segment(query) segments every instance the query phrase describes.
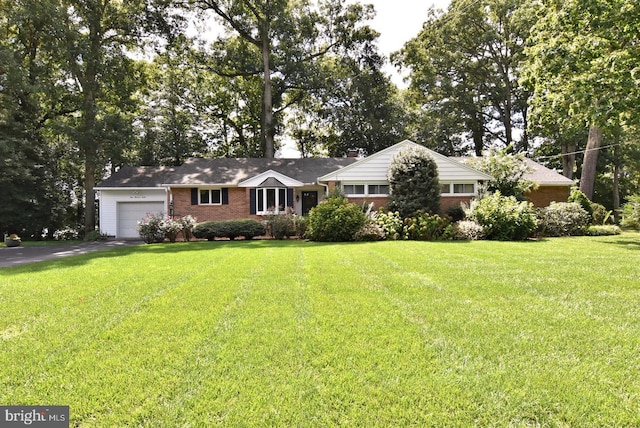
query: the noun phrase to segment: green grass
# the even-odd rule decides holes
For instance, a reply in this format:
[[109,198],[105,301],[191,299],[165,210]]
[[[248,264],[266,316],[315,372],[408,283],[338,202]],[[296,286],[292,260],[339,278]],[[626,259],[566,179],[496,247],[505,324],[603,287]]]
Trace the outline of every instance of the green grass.
[[640,235],[626,234],[616,237],[551,239],[537,242],[395,242],[336,244],[279,241],[188,243],[131,247],[0,270],[0,404],[70,405],[72,426],[196,426],[381,426],[640,426]]

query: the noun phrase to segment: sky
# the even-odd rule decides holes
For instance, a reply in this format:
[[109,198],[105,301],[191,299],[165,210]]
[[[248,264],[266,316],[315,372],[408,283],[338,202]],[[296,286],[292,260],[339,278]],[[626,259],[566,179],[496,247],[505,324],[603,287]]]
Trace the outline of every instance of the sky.
[[[437,9],[446,10],[451,0],[360,0],[361,3],[373,4],[376,11],[376,18],[370,22],[370,26],[380,33],[378,44],[380,52],[388,56],[392,53],[401,49],[407,41],[413,38],[419,33],[426,18],[428,9],[433,6]],[[385,70],[392,75],[393,81],[398,85],[403,87],[402,78],[396,71],[394,67],[388,66]]]

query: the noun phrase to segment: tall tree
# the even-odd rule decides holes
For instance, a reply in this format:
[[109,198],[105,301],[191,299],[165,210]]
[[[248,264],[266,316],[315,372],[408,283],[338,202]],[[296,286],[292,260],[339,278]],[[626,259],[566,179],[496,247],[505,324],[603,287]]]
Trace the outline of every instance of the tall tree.
[[169,20],[160,13],[164,3],[137,1],[125,2],[114,0],[62,0],[51,19],[54,24],[52,31],[55,35],[58,48],[65,58],[65,66],[71,79],[76,83],[73,89],[77,98],[79,116],[73,126],[73,136],[78,143],[84,164],[85,232],[95,230],[96,214],[94,187],[101,171],[108,161],[104,155],[111,141],[124,139],[113,136],[122,127],[110,125],[129,122],[126,118],[136,106],[133,95],[138,88],[141,74],[139,68],[129,54],[142,44],[145,36],[158,27],[167,30]]
[[640,4],[634,0],[548,0],[543,2],[538,21],[533,28],[529,46],[526,51],[527,61],[523,78],[531,90],[532,122],[543,123],[550,115],[560,118],[566,115],[573,123],[573,127],[585,126],[589,129],[580,182],[580,190],[591,199],[593,195],[598,155],[604,135],[608,130],[636,121],[638,117],[631,112],[637,110],[640,93],[637,78],[637,59],[640,55]]
[[356,57],[348,56],[326,58],[321,73],[325,78],[324,88],[311,96],[306,97],[296,110],[293,136],[302,155],[325,153],[331,156],[345,156],[349,150],[355,150],[365,155],[374,153],[396,143],[405,136],[403,128],[404,123],[403,110],[397,89],[382,70],[384,59],[371,47],[358,51]]
[[376,34],[361,22],[372,15],[374,9],[357,4],[346,5],[340,0],[324,0],[316,2],[308,0],[192,0],[196,7],[202,10],[212,11],[229,32],[230,36],[222,36],[213,44],[213,55],[216,59],[215,71],[220,75],[231,78],[260,76],[262,86],[261,137],[264,157],[271,158],[275,155],[276,116],[283,113],[287,107],[301,102],[305,92],[313,90],[319,82],[313,74],[318,68],[317,63],[327,54],[344,52],[361,42],[371,40]]
[[51,16],[56,7],[55,2],[46,0],[28,0],[10,1],[0,0],[0,186],[4,190],[0,195],[0,233],[11,231],[38,237],[46,230],[52,232],[64,222],[65,208],[70,205],[65,188],[59,185],[59,159],[50,138],[55,120],[76,110],[67,93],[67,83],[60,65],[59,53],[53,48],[50,25]]
[[[501,142],[504,147],[514,145],[525,151],[530,147],[526,131],[527,111],[527,94],[518,83],[520,66],[525,41],[534,18],[533,9],[536,5],[526,0],[453,0],[445,14],[432,9],[419,35],[408,43],[394,57],[396,63],[409,69],[409,97],[426,123],[441,124],[450,133],[466,132],[470,135],[475,153],[480,155],[488,142]],[[520,130],[520,138],[516,140],[515,129]],[[433,132],[436,137],[441,132]]]

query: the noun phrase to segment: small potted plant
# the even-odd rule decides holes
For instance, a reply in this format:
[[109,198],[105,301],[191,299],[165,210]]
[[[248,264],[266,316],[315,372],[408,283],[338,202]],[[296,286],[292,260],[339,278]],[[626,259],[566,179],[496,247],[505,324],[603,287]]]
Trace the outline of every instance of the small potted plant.
[[5,238],[5,243],[7,247],[16,247],[21,245],[21,240],[19,236],[18,236],[14,233]]

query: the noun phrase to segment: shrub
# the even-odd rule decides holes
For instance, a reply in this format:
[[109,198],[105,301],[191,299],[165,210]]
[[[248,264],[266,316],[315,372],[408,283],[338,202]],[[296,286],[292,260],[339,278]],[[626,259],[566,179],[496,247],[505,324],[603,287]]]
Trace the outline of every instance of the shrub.
[[164,233],[164,237],[171,242],[175,242],[178,234],[182,231],[183,225],[181,221],[170,218],[167,218],[162,220],[159,224],[159,228],[162,233]]
[[144,242],[148,244],[156,242],[162,242],[165,237],[165,233],[160,227],[161,221],[162,223],[165,217],[161,214],[154,214],[148,213],[146,217],[138,222],[137,226],[137,230],[141,238]]
[[436,214],[431,214],[424,212],[418,212],[412,217],[405,219],[403,233],[405,239],[412,240],[440,240],[453,239],[454,232],[449,218],[443,218]]
[[307,228],[307,235],[311,240],[329,242],[352,241],[355,239],[355,234],[365,225],[365,215],[359,206],[348,202],[346,198],[338,196],[333,196],[323,201],[311,210],[309,214]]
[[473,221],[468,220],[464,220],[458,222],[454,224],[454,239],[459,240],[479,240],[484,239],[485,235],[485,231],[483,226]]
[[592,219],[590,215],[584,210],[580,204],[573,202],[560,202],[562,203],[552,202],[549,206],[542,209],[540,213],[539,234],[546,236],[567,236],[584,235]]
[[419,211],[424,211],[437,214],[440,210],[440,189],[437,165],[425,147],[415,146],[403,149],[393,156],[389,165],[388,176],[391,191],[388,206],[393,211],[398,211],[403,218],[408,217]]
[[377,241],[385,239],[385,234],[381,227],[373,220],[367,220],[363,227],[354,235],[354,240],[359,241]]
[[526,193],[534,189],[536,185],[534,182],[525,178],[525,175],[533,171],[527,164],[524,154],[512,154],[508,153],[509,147],[502,150],[491,150],[487,156],[467,159],[466,163],[472,167],[488,174],[493,177],[489,182],[486,190],[489,192],[499,192],[504,196],[514,196],[519,200],[523,200]]
[[266,234],[266,229],[264,225],[256,220],[248,219],[242,220],[213,221],[200,223],[193,228],[193,235],[197,238],[212,241],[218,238],[226,238],[233,240],[240,236],[246,239],[252,239],[257,236],[261,236]]
[[607,236],[618,235],[622,232],[621,228],[615,225],[591,225],[587,231],[587,235],[592,236]]
[[466,216],[463,207],[459,205],[455,206],[451,206],[446,209],[446,214],[450,217],[453,222],[458,222],[464,220]]
[[296,226],[295,219],[296,215],[288,207],[284,214],[273,214],[265,217],[267,233],[273,238],[280,240],[296,235]]
[[183,237],[185,241],[190,241],[193,236],[193,229],[197,223],[197,219],[191,215],[187,215],[180,218],[180,223],[181,221],[183,228],[182,227]]
[[207,221],[196,225],[193,229],[193,236],[199,239],[205,239],[209,241],[213,241],[217,238],[227,238],[233,240],[241,236],[248,240],[266,234],[265,226],[257,220],[249,219],[244,220],[209,221]]
[[629,197],[628,202],[623,205],[622,210],[622,219],[621,224],[623,227],[635,229],[640,229],[640,195],[634,195]]
[[479,200],[474,200],[471,204],[467,217],[476,222],[484,227],[486,239],[503,240],[523,240],[530,236],[535,230],[537,226],[537,220],[534,209],[532,204],[524,201],[520,202],[513,196],[506,197],[501,195],[499,191],[486,196]]
[[580,204],[585,211],[591,216],[593,215],[592,203],[586,195],[577,188],[573,188],[570,193],[569,198],[568,196],[567,202],[574,202]]
[[79,238],[79,234],[78,229],[74,229],[70,227],[66,227],[66,228],[58,230],[56,230],[53,234],[53,238],[56,240],[64,241],[69,240],[76,240]]
[[304,238],[306,235],[307,226],[308,222],[306,217],[302,216],[296,216],[294,219],[296,234],[299,238]]
[[376,222],[381,229],[384,234],[385,239],[394,240],[398,240],[402,238],[404,223],[401,216],[400,216],[399,212],[384,211],[380,210],[377,215]]
[[95,230],[90,232],[89,232],[85,235],[84,240],[85,241],[91,242],[98,241],[104,241],[108,239],[108,235],[100,232],[101,231]]
[[611,217],[612,211],[606,209],[606,207],[600,204],[596,203],[591,203],[592,211],[593,211],[592,216],[592,223],[595,225],[604,225],[611,221]]
[[237,236],[241,236],[248,240],[252,239],[257,236],[262,236],[266,234],[266,230],[265,225],[258,221],[253,219],[245,219],[241,220],[230,221],[229,223],[235,224]]

